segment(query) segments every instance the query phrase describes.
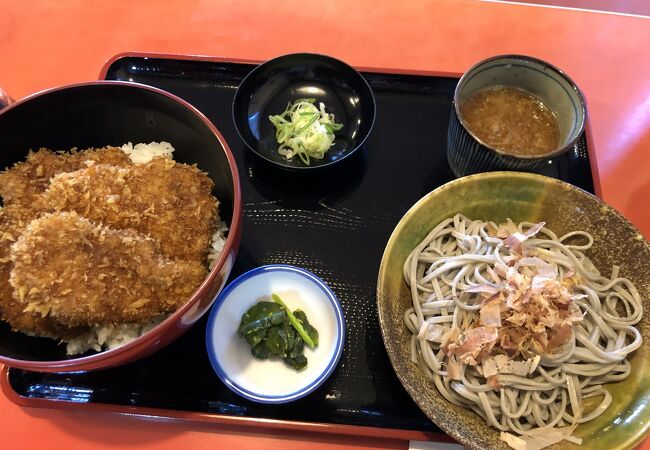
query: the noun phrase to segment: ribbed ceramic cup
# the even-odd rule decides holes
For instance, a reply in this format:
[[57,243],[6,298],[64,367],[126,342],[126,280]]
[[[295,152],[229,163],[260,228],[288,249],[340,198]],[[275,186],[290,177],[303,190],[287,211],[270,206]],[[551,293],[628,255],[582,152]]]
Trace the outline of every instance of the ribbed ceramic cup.
[[[573,148],[583,132],[586,119],[586,109],[584,96],[574,82],[560,70],[550,64],[535,58],[519,55],[503,55],[489,58],[480,62],[468,70],[461,78],[455,90],[447,141],[447,154],[450,167],[456,178],[476,173],[499,170],[510,170],[530,172],[539,171],[553,159]],[[480,139],[469,129],[460,112],[460,107],[470,96],[478,91],[495,86],[512,87],[522,89],[538,97],[557,119],[560,133],[560,142],[556,149],[544,155],[515,156],[487,144]]]

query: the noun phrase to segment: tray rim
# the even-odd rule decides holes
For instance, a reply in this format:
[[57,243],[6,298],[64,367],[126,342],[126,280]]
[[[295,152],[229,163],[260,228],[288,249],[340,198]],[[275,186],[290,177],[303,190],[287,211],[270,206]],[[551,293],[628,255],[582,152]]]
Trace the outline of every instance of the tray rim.
[[[0,391],[11,401],[19,406],[63,410],[110,413],[163,422],[167,421],[237,426],[242,428],[249,427],[271,430],[298,431],[313,432],[361,437],[372,437],[403,440],[418,440],[455,443],[456,441],[445,433],[426,432],[422,431],[377,427],[268,419],[257,417],[245,417],[161,408],[120,405],[98,402],[80,403],[57,400],[29,398],[16,393],[9,380],[9,372],[11,367],[4,365],[0,372]],[[98,79],[105,80],[111,66],[122,59],[130,58],[157,59],[242,64],[261,64],[261,60],[233,58],[204,55],[128,51],[117,54],[108,59],[101,69]],[[357,70],[368,73],[459,78],[463,73],[440,71],[353,66]],[[601,199],[600,182],[592,148],[592,134],[589,120],[586,121],[585,134],[595,195]]]
[[455,443],[457,442],[445,433],[427,432],[394,428],[385,428],[365,426],[271,419],[256,417],[248,417],[170,409],[122,405],[97,402],[80,403],[60,400],[29,398],[18,394],[13,388],[9,380],[9,372],[11,367],[3,365],[0,374],[0,391],[12,402],[22,407],[32,407],[58,410],[87,412],[92,413],[109,413],[149,421],[205,424],[241,427],[243,432],[245,427],[257,428],[261,430],[295,431],[342,435],[346,436],[404,440],[414,440]]
[[[131,58],[144,58],[189,61],[240,64],[247,64],[258,65],[265,61],[258,59],[234,58],[193,54],[182,54],[149,52],[127,51],[118,53],[107,60],[102,67],[99,74],[99,80],[106,80],[106,76],[111,66],[115,63],[122,59]],[[408,75],[441,77],[454,78],[458,78],[463,74],[458,72],[434,71],[411,69],[381,68],[366,66],[360,66],[352,65],[357,71],[384,74]],[[318,52],[310,52],[317,54],[323,54]],[[278,57],[285,55],[277,55]]]
[[[158,59],[222,63],[245,64],[261,64],[265,60],[255,59],[223,57],[211,55],[134,51],[127,51],[118,53],[107,60],[102,67],[99,74],[99,80],[105,80],[111,66],[120,60],[128,58]],[[464,73],[456,71],[445,71],[418,69],[405,69],[386,67],[351,65],[359,72],[382,74],[409,75],[414,76],[460,78]],[[595,157],[593,135],[589,118],[589,100],[585,97],[585,109],[587,113],[584,132],[589,160],[595,195],[602,200],[602,192],[599,172]]]

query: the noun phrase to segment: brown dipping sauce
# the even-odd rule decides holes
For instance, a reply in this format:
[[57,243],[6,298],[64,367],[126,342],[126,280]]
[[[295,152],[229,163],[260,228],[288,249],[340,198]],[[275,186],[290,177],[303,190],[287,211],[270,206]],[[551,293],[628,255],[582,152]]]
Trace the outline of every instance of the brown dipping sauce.
[[525,91],[516,88],[500,86],[479,91],[471,95],[460,107],[460,112],[466,125],[480,140],[494,148],[519,156],[530,156],[547,154],[557,149],[559,142],[559,127],[556,119],[552,112],[536,97]]

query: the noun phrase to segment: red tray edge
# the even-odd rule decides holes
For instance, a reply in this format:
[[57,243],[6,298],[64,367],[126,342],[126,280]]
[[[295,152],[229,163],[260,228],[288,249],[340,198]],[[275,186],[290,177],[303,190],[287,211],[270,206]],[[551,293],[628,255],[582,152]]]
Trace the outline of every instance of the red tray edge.
[[180,422],[228,426],[233,426],[243,431],[244,427],[267,430],[312,432],[360,437],[379,438],[403,440],[418,440],[455,443],[448,435],[441,433],[429,433],[420,431],[322,423],[316,422],[304,422],[257,418],[231,416],[227,415],[175,410],[116,405],[101,403],[81,403],[62,401],[30,398],[19,395],[12,387],[9,381],[9,366],[3,366],[0,375],[0,390],[11,401],[19,406],[74,411],[109,413],[162,422]]
[[[125,406],[97,403],[79,403],[30,398],[19,395],[9,384],[9,366],[3,366],[0,375],[0,389],[9,400],[20,406],[66,410],[73,410],[103,412],[164,421],[190,422],[247,427],[281,430],[294,430],[364,437],[375,437],[405,440],[424,440],[444,442],[456,442],[444,433],[428,433],[419,431],[309,422],[285,421],[272,419],[252,418],[174,410]],[[260,64],[260,60],[237,59],[203,55],[192,55],[145,52],[121,52],[108,59],[100,71],[98,80],[105,80],[108,70],[112,64],[121,59],[129,57],[172,59],[194,61],[221,62],[248,64]],[[454,72],[368,67],[354,67],[359,71],[427,76],[450,77],[460,77],[462,73]],[[601,194],[599,175],[591,147],[593,143],[591,128],[587,121],[586,136],[595,193],[600,198]]]

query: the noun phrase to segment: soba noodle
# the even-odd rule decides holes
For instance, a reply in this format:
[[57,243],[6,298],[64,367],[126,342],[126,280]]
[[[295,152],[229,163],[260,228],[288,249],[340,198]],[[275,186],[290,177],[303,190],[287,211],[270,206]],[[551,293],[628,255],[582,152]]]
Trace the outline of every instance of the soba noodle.
[[[533,255],[552,266],[560,282],[571,277],[578,281],[572,285],[571,309],[579,310],[579,318],[574,318],[569,339],[552,354],[541,354],[528,362],[529,372],[525,375],[500,372],[490,384],[485,377],[480,363],[458,365],[460,373],[450,378],[448,371],[453,363],[446,352],[444,336],[428,340],[422,327],[437,326],[443,332],[457,326],[462,334],[481,323],[480,310],[486,297],[477,292],[477,286],[494,286],[495,292],[502,288],[494,274],[494,265],[507,264],[512,256],[504,238],[495,236],[498,225],[457,215],[438,224],[410,254],[404,265],[404,277],[411,290],[413,306],[404,313],[405,324],[411,332],[411,357],[447,400],[459,406],[471,409],[493,427],[499,430],[525,436],[537,436],[563,428],[564,433],[559,439],[579,440],[569,437],[575,426],[600,416],[611,403],[611,396],[602,384],[624,380],[631,371],[626,356],[642,344],[641,334],[634,326],[642,317],[642,303],[636,288],[628,279],[620,277],[618,267],[614,266],[610,277],[603,277],[584,253],[593,245],[593,237],[586,232],[576,231],[558,237],[551,230],[525,222],[516,226],[520,236],[529,234],[523,246],[526,255]],[[598,404],[587,412],[583,407],[583,399],[598,398]]]

